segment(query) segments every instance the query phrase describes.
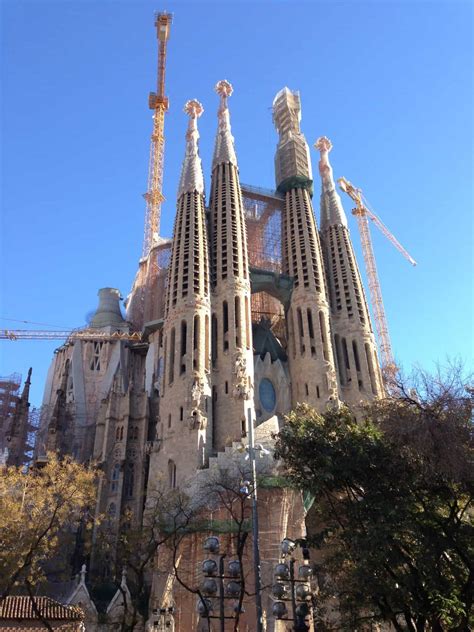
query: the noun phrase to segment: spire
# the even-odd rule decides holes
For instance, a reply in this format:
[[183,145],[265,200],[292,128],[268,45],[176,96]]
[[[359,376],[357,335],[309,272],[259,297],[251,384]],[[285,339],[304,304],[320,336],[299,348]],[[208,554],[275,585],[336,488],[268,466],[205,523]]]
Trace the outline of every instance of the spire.
[[218,164],[225,163],[230,163],[237,167],[237,160],[234,145],[234,139],[231,132],[230,119],[227,101],[228,97],[232,94],[233,90],[232,86],[227,80],[221,80],[215,85],[215,90],[220,97],[220,103],[218,111],[218,128],[216,137],[212,168],[213,170]]
[[301,102],[299,93],[286,87],[277,93],[273,102],[273,121],[279,135],[279,140],[275,157],[275,171],[277,190],[284,193],[294,188],[305,188],[312,194],[313,179],[309,150],[306,140],[300,128],[301,114]]
[[199,154],[198,145],[199,133],[197,127],[197,118],[200,117],[204,110],[200,102],[196,100],[190,100],[185,104],[184,111],[189,117],[188,128],[186,134],[186,149],[178,191],[178,198],[184,193],[196,191],[201,194],[204,194],[204,183],[201,160]]
[[347,227],[347,220],[340,197],[336,189],[333,175],[333,171],[329,161],[329,153],[332,148],[332,143],[327,137],[321,136],[313,146],[320,151],[319,170],[322,182],[321,205],[321,213],[320,226],[322,231],[329,227],[329,226],[339,224]]
[[273,121],[279,134],[286,137],[292,133],[297,134],[301,133],[300,127],[301,115],[301,104],[299,92],[293,92],[287,87],[283,87],[276,95],[273,101],[272,107],[273,111]]
[[27,379],[26,379],[23,391],[22,390],[21,400],[28,403],[29,397],[29,392],[31,384],[32,367],[30,367],[28,371]]

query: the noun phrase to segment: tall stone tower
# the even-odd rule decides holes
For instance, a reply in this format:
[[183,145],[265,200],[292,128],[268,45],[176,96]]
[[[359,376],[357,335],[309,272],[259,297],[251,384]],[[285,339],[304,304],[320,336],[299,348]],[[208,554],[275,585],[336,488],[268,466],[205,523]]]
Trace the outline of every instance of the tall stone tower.
[[276,182],[278,190],[285,195],[285,206],[282,224],[282,265],[284,273],[293,277],[294,287],[287,316],[289,348],[288,352],[293,404],[304,401],[312,405],[319,410],[324,410],[329,402],[337,400],[337,384],[330,332],[329,309],[325,276],[318,231],[316,225],[311,199],[313,180],[308,146],[300,128],[301,110],[299,94],[284,87],[276,96],[273,103],[273,118],[279,137],[275,161]]
[[220,97],[220,105],[218,111],[218,125],[213,160],[210,205],[212,311],[212,375],[213,393],[214,447],[220,451],[228,444],[246,434],[249,422],[254,419],[253,388],[253,358],[250,301],[251,296],[245,219],[242,202],[237,161],[231,129],[227,99],[232,93],[232,86],[226,81],[218,81],[216,91]]
[[203,175],[198,149],[198,137],[197,120],[204,110],[197,100],[186,102],[185,111],[190,117],[186,138],[186,149],[178,191],[177,211],[176,216],[166,298],[166,308],[163,329],[164,361],[158,435],[163,447],[152,457],[150,481],[166,472],[169,486],[174,487],[193,475],[197,469],[206,465],[212,442],[210,370],[210,319],[211,315],[208,254]]
[[340,386],[340,399],[351,405],[356,405],[362,401],[383,395],[383,385],[377,357],[375,340],[360,274],[354,253],[347,224],[347,220],[339,195],[336,190],[332,168],[329,162],[329,153],[332,148],[331,142],[325,137],[320,137],[314,146],[320,151],[319,169],[322,182],[320,225],[321,229],[323,254],[325,259],[332,315],[332,326],[337,367]]

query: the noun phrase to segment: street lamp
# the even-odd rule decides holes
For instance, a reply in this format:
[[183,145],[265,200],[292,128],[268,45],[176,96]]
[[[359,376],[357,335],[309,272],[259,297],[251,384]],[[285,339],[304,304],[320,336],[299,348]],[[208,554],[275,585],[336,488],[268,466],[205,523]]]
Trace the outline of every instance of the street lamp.
[[245,480],[241,482],[240,491],[243,495],[250,497],[252,502],[252,536],[254,577],[255,589],[256,623],[256,632],[263,632],[262,582],[261,579],[261,568],[259,544],[259,525],[258,516],[257,493],[256,454],[259,454],[260,458],[270,455],[270,451],[264,447],[261,443],[255,444],[254,425],[254,421],[249,411],[248,420],[248,432],[249,436],[248,445],[241,447],[240,452],[248,452],[244,460],[249,460],[251,472],[251,481]]
[[[202,564],[204,580],[201,586],[201,591],[204,596],[199,598],[197,604],[198,614],[205,619],[218,619],[220,623],[220,632],[225,632],[225,619],[234,619],[238,612],[243,612],[243,607],[239,607],[239,599],[241,592],[241,566],[238,560],[229,561],[226,574],[224,561],[227,555],[226,553],[220,554],[220,542],[216,536],[209,536],[204,543],[204,549],[209,553],[218,557],[217,561],[212,558],[206,559]],[[233,615],[225,615],[225,599],[238,600],[233,606]],[[214,616],[214,606],[213,599],[219,599],[219,614]]]
[[[275,599],[272,609],[273,616],[279,620],[293,621],[293,632],[307,632],[309,626],[306,621],[311,612],[314,595],[310,583],[312,576],[312,571],[309,561],[309,552],[305,541],[294,541],[286,537],[281,544],[282,560],[274,568],[275,582],[272,587],[272,594]],[[295,566],[297,562],[292,554],[298,546],[302,549],[303,557],[303,563],[298,568],[297,579],[295,575]],[[292,618],[288,616],[287,603],[291,603]]]
[[260,554],[259,547],[259,528],[258,517],[257,494],[256,453],[258,451],[261,457],[265,454],[269,454],[269,451],[264,448],[261,444],[255,445],[254,428],[254,421],[249,410],[249,419],[248,428],[249,432],[248,455],[250,462],[252,478],[252,491],[251,495],[252,501],[252,534],[255,587],[256,621],[256,632],[263,632],[263,612],[261,591],[262,591]]

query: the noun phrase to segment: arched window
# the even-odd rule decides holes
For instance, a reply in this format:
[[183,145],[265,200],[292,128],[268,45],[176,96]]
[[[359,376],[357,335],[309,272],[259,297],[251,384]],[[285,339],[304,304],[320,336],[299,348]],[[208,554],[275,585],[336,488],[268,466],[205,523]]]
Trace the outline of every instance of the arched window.
[[241,346],[241,330],[240,297],[236,296],[234,300],[234,313],[236,344],[237,348]]
[[118,488],[119,479],[120,473],[120,464],[116,463],[113,468],[112,472],[111,483],[111,492],[116,492]]
[[336,333],[335,338],[336,363],[338,369],[340,382],[342,386],[345,386],[347,382],[347,377],[345,367],[343,363],[343,359],[341,341],[340,336]]
[[90,362],[90,370],[95,371],[100,371],[101,366],[100,365],[100,361],[101,351],[104,343],[99,341],[95,341],[91,344],[93,345],[92,350],[92,356]]
[[199,369],[200,339],[200,320],[199,315],[195,315],[193,322],[193,369]]
[[169,367],[169,383],[172,384],[174,377],[174,372],[175,350],[175,339],[176,337],[175,328],[172,328],[170,336],[170,344]]
[[310,339],[311,351],[311,355],[315,356],[316,354],[316,350],[314,338],[314,330],[312,314],[311,309],[307,308],[307,312],[308,330]]
[[324,315],[321,310],[319,313],[319,321],[320,325],[321,339],[323,347],[323,355],[325,360],[329,359],[328,345],[327,341],[326,328],[326,320]]
[[210,351],[209,344],[209,317],[207,314],[205,317],[205,367],[208,371],[210,367],[209,364],[209,355]]
[[377,393],[377,384],[375,376],[374,365],[372,359],[371,349],[368,343],[365,343],[365,349],[367,364],[368,365],[371,387],[373,394],[376,395]]
[[361,370],[359,357],[357,343],[354,339],[352,343],[353,352],[355,364],[357,372],[360,372]]
[[259,388],[259,396],[260,402],[262,406],[266,412],[271,412],[275,409],[276,403],[276,394],[275,389],[272,382],[268,378],[264,378],[260,381]]
[[186,373],[186,361],[185,357],[187,352],[187,325],[186,321],[182,321],[181,326],[181,336],[180,359],[180,374]]
[[228,350],[229,348],[228,334],[229,328],[229,314],[228,305],[227,301],[223,301],[223,347],[224,351]]
[[125,496],[129,498],[133,496],[134,490],[134,463],[128,463],[125,474],[124,490]]
[[301,308],[297,307],[297,316],[298,330],[300,345],[300,353],[303,354],[305,353],[304,337],[303,322]]
[[215,314],[212,315],[211,324],[212,328],[211,345],[212,363],[214,367],[218,356],[218,325],[217,318]]
[[173,460],[169,460],[168,463],[168,477],[169,487],[171,488],[175,488],[176,486],[176,465]]

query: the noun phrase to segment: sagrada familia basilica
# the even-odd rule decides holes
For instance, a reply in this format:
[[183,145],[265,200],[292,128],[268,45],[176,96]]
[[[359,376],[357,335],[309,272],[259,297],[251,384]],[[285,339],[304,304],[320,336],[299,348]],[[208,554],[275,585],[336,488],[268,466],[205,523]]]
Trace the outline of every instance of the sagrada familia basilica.
[[[212,166],[210,196],[206,197],[199,148],[198,121],[204,110],[196,99],[184,105],[189,119],[184,142],[184,157],[176,200],[176,213],[172,239],[156,237],[149,257],[143,260],[123,316],[119,289],[100,288],[98,307],[82,337],[72,337],[55,352],[46,385],[35,459],[52,450],[98,465],[102,474],[99,482],[96,514],[105,515],[117,538],[126,512],[135,526],[145,519],[147,494],[158,485],[191,493],[217,468],[229,471],[231,462],[244,464],[250,431],[254,432],[267,468],[278,468],[272,457],[272,436],[285,422],[285,416],[298,402],[306,402],[321,412],[345,402],[356,411],[361,402],[382,396],[384,386],[369,312],[346,218],[329,160],[332,143],[323,135],[315,144],[319,157],[319,179],[313,180],[310,151],[300,127],[301,102],[299,93],[284,87],[273,99],[273,121],[278,137],[275,156],[275,191],[241,184],[235,141],[231,129],[231,83],[223,80],[216,84],[217,125]],[[271,565],[278,562],[280,541],[287,536],[295,538],[305,536],[305,506],[299,494],[282,486],[260,490],[258,503],[263,585],[271,583]],[[169,608],[172,629],[184,631],[200,629],[195,597],[176,583],[171,568],[168,576],[150,574],[149,626],[157,613]],[[198,570],[203,555],[199,537],[187,547],[188,562]],[[265,630],[281,630],[271,615],[271,596],[263,591]],[[241,630],[255,630],[255,614],[249,597]],[[87,592],[83,569],[78,593],[85,604]],[[320,191],[319,208],[313,208],[314,191]],[[107,561],[102,560],[100,572],[107,577]],[[88,565],[90,575],[94,572],[94,551]]]

